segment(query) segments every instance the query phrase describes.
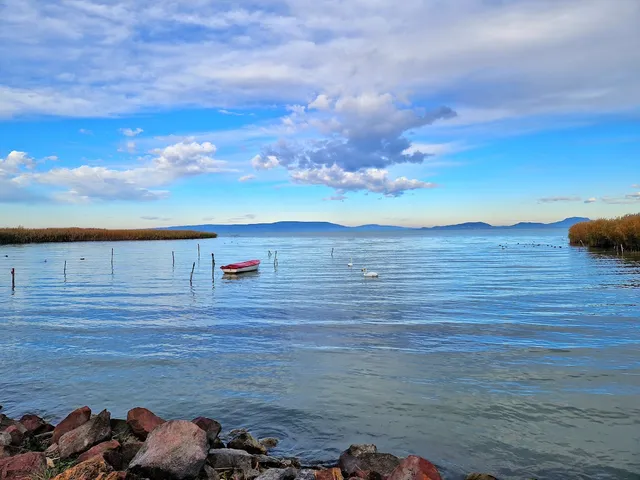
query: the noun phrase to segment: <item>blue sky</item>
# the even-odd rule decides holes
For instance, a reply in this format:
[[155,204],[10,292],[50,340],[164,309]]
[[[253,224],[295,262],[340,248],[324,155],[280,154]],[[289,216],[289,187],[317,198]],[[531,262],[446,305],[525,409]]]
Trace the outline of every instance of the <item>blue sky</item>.
[[554,221],[570,216],[602,217],[640,212],[640,38],[640,4],[634,0],[460,0],[452,3],[435,0],[378,1],[298,0],[229,1],[191,0],[5,0],[0,8],[4,28],[0,29],[0,225],[136,227],[208,223],[245,223],[290,220],[332,221],[345,224],[377,223],[419,226],[475,221],[506,224],[522,221]]

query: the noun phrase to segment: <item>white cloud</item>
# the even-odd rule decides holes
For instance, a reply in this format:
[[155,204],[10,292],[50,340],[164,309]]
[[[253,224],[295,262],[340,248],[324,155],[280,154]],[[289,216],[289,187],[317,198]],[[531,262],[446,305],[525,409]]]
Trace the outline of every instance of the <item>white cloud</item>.
[[168,217],[150,216],[141,216],[140,219],[150,221],[169,221],[172,219]]
[[235,112],[224,109],[219,109],[218,112],[225,115],[234,116],[245,116],[245,114],[243,113]]
[[344,195],[340,194],[338,195],[330,196],[322,199],[325,201],[343,201],[347,199],[348,198]]
[[330,110],[332,103],[328,96],[324,94],[321,94],[316,97],[316,99],[309,104],[308,107],[310,110],[314,109],[324,111]]
[[227,167],[226,162],[214,159],[216,148],[212,143],[181,142],[161,149],[152,150],[153,156],[140,167],[119,170],[102,167],[85,165],[74,168],[55,168],[45,172],[23,173],[13,179],[21,185],[38,184],[65,190],[54,192],[54,197],[59,201],[74,203],[84,203],[96,200],[122,200],[149,201],[167,198],[171,192],[157,187],[167,186],[181,178],[234,171]]
[[252,180],[256,178],[256,176],[252,174],[248,174],[250,175],[246,175],[239,177],[238,181],[241,182],[246,182]]
[[125,136],[130,137],[134,137],[142,133],[144,130],[140,128],[133,129],[129,128],[121,128],[119,131]]
[[558,196],[556,197],[548,197],[540,198],[538,201],[542,203],[546,203],[567,202],[578,202],[582,200],[580,197],[572,196]]
[[50,155],[43,158],[43,161],[57,161],[59,160],[58,156],[54,155]]
[[268,170],[273,169],[279,166],[278,158],[272,155],[257,155],[252,158],[251,163],[254,169],[259,170]]
[[386,170],[371,168],[356,172],[346,171],[336,165],[330,167],[322,167],[317,169],[303,170],[295,170],[290,173],[291,178],[295,183],[317,185],[324,185],[335,189],[340,193],[351,191],[366,191],[380,193],[386,196],[399,196],[410,190],[435,188],[437,184],[416,180],[411,180],[404,177],[400,177],[394,180],[390,179]]
[[0,177],[17,173],[24,168],[30,169],[35,166],[35,160],[27,155],[27,153],[19,151],[12,151],[4,158],[0,157]]
[[78,133],[85,135],[91,135],[94,133],[90,130],[86,129],[79,129]]
[[634,193],[626,195],[626,198],[636,200],[640,200],[640,192],[636,192],[638,193]]
[[120,152],[135,153],[136,149],[136,142],[134,141],[128,141],[124,144],[125,145],[117,150]]
[[583,202],[586,204],[588,204],[597,202],[597,198],[593,197],[587,199]]
[[638,189],[640,189],[640,184],[635,184],[631,186],[631,188]]

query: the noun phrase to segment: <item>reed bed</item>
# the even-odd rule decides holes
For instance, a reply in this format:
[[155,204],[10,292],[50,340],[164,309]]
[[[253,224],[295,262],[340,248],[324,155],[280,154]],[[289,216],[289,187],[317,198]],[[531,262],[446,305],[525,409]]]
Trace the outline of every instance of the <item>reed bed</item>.
[[571,245],[604,248],[622,249],[636,252],[640,251],[640,214],[630,214],[624,216],[612,219],[601,219],[578,223],[572,226],[569,230],[569,240]]
[[90,228],[57,228],[31,229],[18,227],[20,228],[0,228],[0,245],[13,244],[44,243],[69,242],[121,241],[181,240],[188,239],[198,239],[217,238],[217,233],[200,232],[189,230],[170,230],[136,229],[132,230],[122,229],[117,230]]

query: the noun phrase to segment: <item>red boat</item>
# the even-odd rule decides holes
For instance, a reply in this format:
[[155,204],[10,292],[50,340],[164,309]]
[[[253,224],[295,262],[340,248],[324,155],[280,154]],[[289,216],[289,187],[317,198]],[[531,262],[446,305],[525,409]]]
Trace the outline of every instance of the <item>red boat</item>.
[[260,260],[252,260],[248,261],[242,262],[221,266],[220,269],[225,273],[233,274],[249,272],[258,270],[260,264]]

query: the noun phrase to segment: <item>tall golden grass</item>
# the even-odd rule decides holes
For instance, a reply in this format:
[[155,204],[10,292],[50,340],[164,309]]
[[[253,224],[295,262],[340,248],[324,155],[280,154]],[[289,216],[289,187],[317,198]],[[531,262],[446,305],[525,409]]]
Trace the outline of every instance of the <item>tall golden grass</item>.
[[124,229],[116,230],[89,228],[57,228],[31,229],[19,227],[17,228],[0,228],[0,245],[7,244],[45,243],[62,242],[83,242],[106,241],[137,241],[160,240],[202,239],[218,237],[215,233],[200,232],[188,230],[160,230],[148,229],[128,230]]
[[572,226],[569,230],[569,240],[571,245],[581,245],[599,248],[614,248],[622,246],[625,250],[634,251],[640,251],[640,214],[631,214],[612,219],[601,219],[578,223]]

